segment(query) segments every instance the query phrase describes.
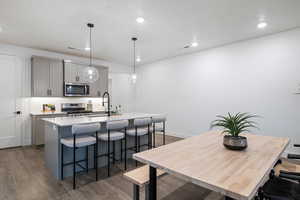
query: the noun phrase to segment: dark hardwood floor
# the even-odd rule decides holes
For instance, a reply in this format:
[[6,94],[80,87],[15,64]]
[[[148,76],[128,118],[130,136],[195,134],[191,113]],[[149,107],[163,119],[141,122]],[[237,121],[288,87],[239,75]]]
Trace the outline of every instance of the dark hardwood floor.
[[[122,169],[123,165],[115,165],[112,169],[112,177],[106,178],[106,169],[99,169],[100,177],[98,182],[94,182],[94,171],[92,170],[87,174],[79,174],[77,180],[77,189],[72,191],[72,179],[68,178],[63,181],[59,181],[52,177],[50,173],[44,165],[43,152],[43,148],[26,147],[20,148],[0,150],[0,200],[88,200],[132,200],[132,184],[122,177],[123,172]],[[158,179],[158,195],[159,199],[168,200],[197,200],[201,199],[208,200],[219,200],[225,198],[221,195],[216,193],[186,182],[175,177],[168,175]],[[165,142],[171,143],[180,139],[168,135]],[[134,168],[134,162],[130,158],[129,163],[129,170]],[[157,135],[157,143],[161,144],[161,135]],[[141,199],[145,199],[143,188],[141,191]]]

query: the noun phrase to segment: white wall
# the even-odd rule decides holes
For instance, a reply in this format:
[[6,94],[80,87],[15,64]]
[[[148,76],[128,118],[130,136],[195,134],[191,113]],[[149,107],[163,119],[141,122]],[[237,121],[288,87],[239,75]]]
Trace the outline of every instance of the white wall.
[[258,121],[260,129],[252,132],[267,135],[291,137],[292,142],[300,142],[300,95],[294,94],[300,83],[300,29],[292,31],[286,32],[253,40],[246,41],[189,55],[174,58],[139,67],[138,72],[137,93],[137,110],[147,112],[168,114],[167,128],[169,132],[185,137],[198,134],[207,131],[211,122],[217,114],[225,114],[229,112],[248,112],[262,116]]
[[[38,111],[40,106],[39,103],[41,104],[46,102],[58,104],[64,102],[69,102],[69,99],[59,98],[42,98],[40,99],[36,98],[34,99],[30,98],[31,93],[30,78],[30,68],[31,62],[30,60],[32,55],[43,56],[52,58],[63,59],[69,59],[76,63],[86,64],[90,61],[86,58],[66,55],[52,52],[33,49],[4,44],[0,44],[0,54],[13,55],[20,59],[23,71],[22,70],[23,78],[22,82],[23,84],[23,96],[24,98],[22,111],[24,119],[23,128],[22,127],[23,143],[25,145],[31,144],[31,126],[29,114],[32,110],[33,112]],[[123,105],[124,112],[131,111],[133,102],[130,95],[131,95],[131,82],[126,79],[119,79],[119,77],[129,76],[132,69],[127,66],[115,63],[99,60],[94,60],[95,64],[109,67],[109,71],[111,80],[113,87],[111,91],[113,92],[112,97],[117,103]],[[97,103],[101,100],[95,98],[93,101]],[[76,99],[76,103],[77,102],[81,101],[80,99]],[[82,103],[87,100],[82,98]],[[125,93],[123,88],[125,88]]]

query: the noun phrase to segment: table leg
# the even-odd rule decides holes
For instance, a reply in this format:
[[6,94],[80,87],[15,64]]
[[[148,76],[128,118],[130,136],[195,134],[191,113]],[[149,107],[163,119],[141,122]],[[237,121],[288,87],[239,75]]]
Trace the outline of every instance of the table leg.
[[235,200],[233,198],[226,196],[225,195],[225,200]]
[[138,185],[134,184],[133,187],[133,200],[140,200],[139,187]]
[[156,168],[150,166],[149,169],[149,173],[150,177],[149,182],[149,190],[148,195],[149,193],[149,198],[147,199],[152,200],[157,200],[157,172]]

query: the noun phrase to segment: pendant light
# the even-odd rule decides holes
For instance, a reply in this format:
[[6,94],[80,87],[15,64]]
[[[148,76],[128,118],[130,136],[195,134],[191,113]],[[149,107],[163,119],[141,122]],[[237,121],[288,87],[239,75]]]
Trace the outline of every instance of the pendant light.
[[87,24],[87,25],[89,29],[89,61],[90,59],[89,66],[87,67],[85,67],[83,72],[85,81],[89,83],[92,83],[98,80],[99,78],[99,74],[98,70],[94,67],[93,68],[92,57],[93,50],[92,45],[92,29],[94,28],[94,24],[90,23]]
[[133,63],[133,67],[132,82],[135,83],[136,83],[137,76],[136,73],[136,54],[135,56],[136,52],[136,44],[137,38],[135,37],[132,38],[134,51]]

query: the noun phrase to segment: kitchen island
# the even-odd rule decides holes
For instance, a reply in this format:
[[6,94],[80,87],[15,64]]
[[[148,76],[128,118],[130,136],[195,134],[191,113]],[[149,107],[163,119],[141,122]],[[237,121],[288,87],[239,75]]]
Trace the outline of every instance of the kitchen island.
[[[132,126],[133,119],[142,118],[153,117],[159,114],[133,113],[125,113],[123,114],[110,116],[96,115],[73,117],[65,117],[47,118],[43,119],[45,122],[45,162],[46,166],[57,179],[61,179],[60,173],[61,167],[61,150],[60,139],[73,136],[71,131],[72,125],[78,124],[99,123],[101,124],[101,129],[99,132],[99,134],[106,132],[106,122],[112,121],[123,120],[129,120],[129,126]],[[72,162],[73,159],[72,150],[71,148],[64,148],[64,162]],[[105,154],[107,149],[107,142],[103,142],[99,141],[98,150],[98,154]],[[84,148],[82,149],[78,149],[76,155],[76,160],[81,160],[85,159],[86,153]],[[93,168],[94,164],[93,155],[93,148],[89,148],[88,152],[89,158],[89,168]],[[72,175],[72,165],[64,167],[64,176],[66,177]],[[106,157],[98,157],[98,167],[102,167],[106,165],[107,162]],[[127,143],[127,147],[134,147],[134,137],[128,137]],[[116,145],[116,159],[121,158],[120,151],[120,145]],[[146,136],[141,138],[141,143],[148,143],[148,137]],[[128,157],[130,157],[133,152],[128,152]],[[77,167],[76,171],[80,171],[81,169]]]

